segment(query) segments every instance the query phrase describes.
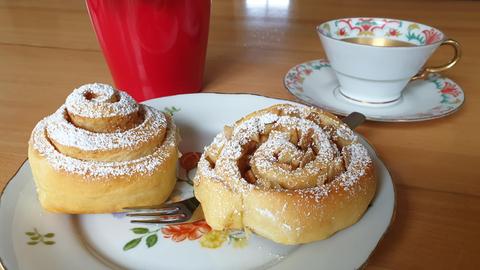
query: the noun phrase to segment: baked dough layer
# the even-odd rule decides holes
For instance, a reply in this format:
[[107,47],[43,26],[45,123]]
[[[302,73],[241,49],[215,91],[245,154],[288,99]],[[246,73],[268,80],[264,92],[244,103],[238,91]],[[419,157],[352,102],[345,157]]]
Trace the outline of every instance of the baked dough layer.
[[366,148],[358,142],[356,135],[334,115],[315,108],[284,104],[280,104],[249,114],[216,136],[213,143],[206,148],[200,160],[194,183],[195,195],[201,203],[208,224],[215,230],[232,229],[247,229],[276,242],[284,244],[295,244],[306,243],[326,238],[334,233],[355,223],[361,218],[375,194],[377,182],[372,161]]
[[[105,213],[122,211],[123,207],[160,204],[167,200],[176,183],[176,167],[178,155],[178,133],[172,117],[148,106],[136,103],[124,93],[102,84],[90,84],[75,90],[67,99],[67,103],[54,113],[40,121],[33,130],[29,143],[28,156],[41,205],[48,210],[54,212],[77,214],[84,213]],[[70,114],[82,118],[81,123],[77,124]],[[115,121],[114,128],[108,123]]]

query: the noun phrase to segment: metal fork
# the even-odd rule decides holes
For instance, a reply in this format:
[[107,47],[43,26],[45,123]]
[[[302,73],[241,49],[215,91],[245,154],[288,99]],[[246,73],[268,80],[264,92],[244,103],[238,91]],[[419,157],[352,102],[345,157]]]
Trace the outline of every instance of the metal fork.
[[142,217],[148,219],[135,219],[131,220],[131,223],[139,223],[162,224],[180,223],[188,221],[192,216],[194,212],[198,207],[201,203],[194,197],[177,202],[163,204],[159,205],[144,206],[134,207],[127,207],[122,209],[128,211],[127,216],[132,217]]
[[365,115],[362,114],[358,112],[352,112],[344,118],[343,117],[342,121],[353,130],[364,122],[365,122],[366,118]]

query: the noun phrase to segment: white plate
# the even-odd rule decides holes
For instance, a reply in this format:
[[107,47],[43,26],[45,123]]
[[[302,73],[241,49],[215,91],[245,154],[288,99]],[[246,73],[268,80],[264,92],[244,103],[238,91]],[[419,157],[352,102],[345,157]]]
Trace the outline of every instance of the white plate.
[[[43,211],[37,200],[29,164],[25,162],[8,184],[0,198],[0,260],[6,269],[131,269],[323,269],[358,269],[364,264],[389,226],[393,214],[395,197],[392,181],[388,171],[369,145],[365,143],[374,157],[379,182],[377,194],[371,206],[359,222],[325,240],[306,245],[292,246],[280,245],[254,235],[247,237],[239,232],[222,233],[218,232],[208,232],[208,227],[202,222],[184,227],[147,227],[150,232],[146,233],[139,228],[136,235],[131,229],[135,227],[146,227],[132,224],[122,214],[72,215],[54,214]],[[147,104],[163,110],[175,110],[174,118],[182,133],[181,152],[201,151],[224,126],[255,110],[287,101],[246,94],[222,94],[206,93],[174,96],[150,100]],[[191,193],[191,186],[184,182],[179,182],[176,192]],[[219,247],[213,249],[202,247],[202,243]],[[188,239],[178,242],[172,241],[183,237]],[[135,238],[140,238],[138,245],[134,247]],[[187,238],[201,237],[195,241]],[[124,250],[126,246],[132,248]]]
[[303,63],[295,66],[288,71],[284,78],[284,84],[288,91],[298,98],[302,102],[323,108],[336,114],[345,116],[355,111],[364,114],[368,120],[384,122],[411,122],[435,119],[449,115],[457,111],[464,104],[464,93],[461,87],[456,83],[450,79],[441,77],[439,74],[431,74],[425,79],[416,80],[409,83],[403,93],[399,101],[390,104],[382,105],[372,105],[359,103],[351,100],[343,96],[339,90],[339,84],[334,72],[327,60],[320,59]]

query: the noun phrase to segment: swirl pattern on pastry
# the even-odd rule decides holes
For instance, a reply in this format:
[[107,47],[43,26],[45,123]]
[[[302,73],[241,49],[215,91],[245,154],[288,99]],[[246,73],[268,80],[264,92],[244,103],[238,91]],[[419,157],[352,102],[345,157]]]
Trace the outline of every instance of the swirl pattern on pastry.
[[[160,203],[165,201],[174,186],[177,154],[177,134],[175,125],[171,117],[151,107],[138,104],[124,92],[118,91],[107,85],[101,84],[89,84],[76,89],[67,99],[66,104],[62,106],[53,114],[41,120],[33,130],[30,142],[29,156],[41,203],[46,208],[52,211],[74,213],[90,213],[118,211],[127,206]],[[71,188],[81,188],[74,194],[69,194]],[[81,194],[77,193],[83,189],[88,192]],[[90,199],[95,201],[84,202]]]
[[217,135],[211,145],[206,147],[199,164],[195,181],[195,193],[202,205],[207,222],[215,229],[238,229],[247,228],[276,242],[288,244],[304,243],[325,238],[337,231],[356,222],[366,209],[375,192],[376,182],[372,162],[365,147],[359,143],[353,132],[335,116],[317,109],[298,105],[281,104],[252,113],[238,121],[231,127],[226,126],[223,132]]

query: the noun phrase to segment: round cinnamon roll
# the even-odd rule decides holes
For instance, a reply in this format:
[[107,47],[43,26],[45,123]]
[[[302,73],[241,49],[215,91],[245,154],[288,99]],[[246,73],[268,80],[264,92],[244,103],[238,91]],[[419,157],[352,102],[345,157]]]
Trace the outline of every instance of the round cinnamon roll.
[[41,205],[49,211],[67,213],[101,213],[121,211],[125,207],[131,206],[161,204],[168,198],[176,182],[176,163],[178,156],[177,146],[178,142],[176,127],[171,117],[149,106],[138,104],[125,92],[118,91],[108,85],[95,83],[85,85],[73,91],[67,98],[66,102],[53,114],[40,121],[33,130],[29,143],[29,159]]
[[232,229],[247,229],[279,243],[288,244],[305,243],[326,238],[337,231],[353,224],[363,215],[375,193],[376,187],[376,179],[372,161],[365,147],[359,143],[355,134],[334,115],[317,109],[299,105],[280,104],[252,113],[238,121],[232,126],[226,126],[223,132],[217,135],[211,145],[206,148],[200,160],[194,182],[195,195],[201,203],[207,223],[215,230]]

